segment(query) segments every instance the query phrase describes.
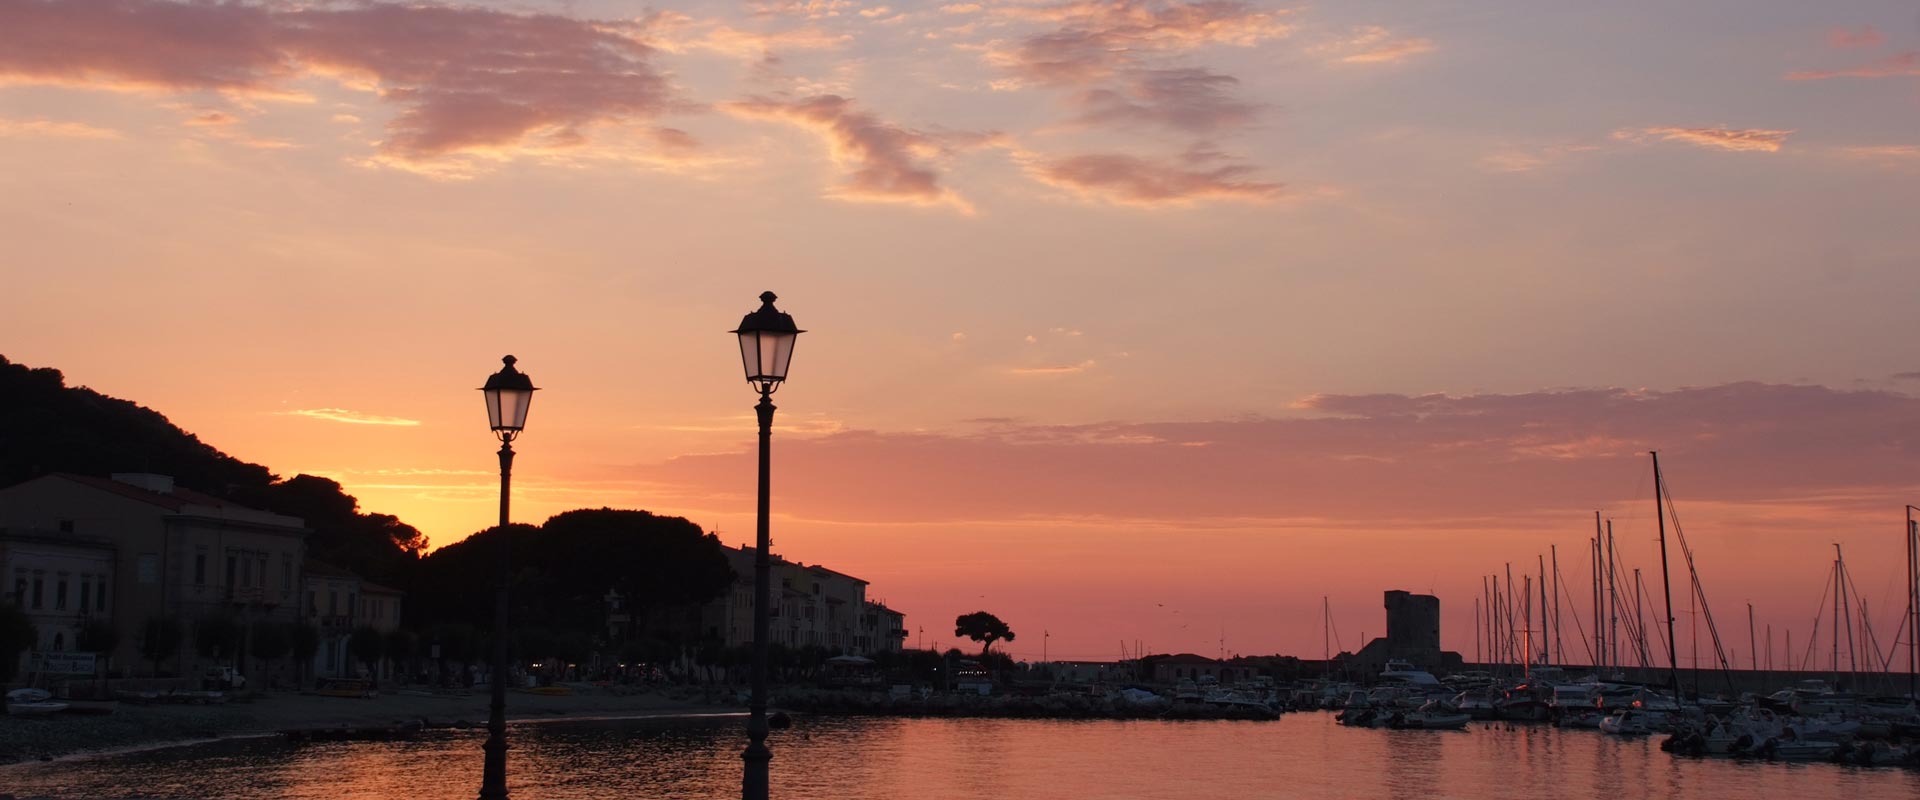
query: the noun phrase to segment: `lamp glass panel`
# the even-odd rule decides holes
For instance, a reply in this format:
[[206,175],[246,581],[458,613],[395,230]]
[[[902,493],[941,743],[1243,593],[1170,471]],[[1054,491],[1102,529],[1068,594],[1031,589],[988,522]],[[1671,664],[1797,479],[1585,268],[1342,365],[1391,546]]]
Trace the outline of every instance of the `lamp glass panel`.
[[489,418],[490,428],[497,430],[501,429],[501,407],[500,390],[488,389],[483,392]]
[[763,331],[758,334],[759,342],[757,346],[759,360],[757,376],[763,378],[778,380],[783,379],[777,359],[779,348],[779,334],[767,331]]
[[782,380],[786,378],[789,370],[791,357],[797,338],[796,334],[788,332],[775,335],[774,343],[774,356],[773,360],[774,370],[772,374]]
[[759,361],[758,334],[751,332],[741,332],[738,336],[746,376],[749,381],[757,378],[759,373]]
[[495,423],[496,427],[508,430],[520,430],[524,428],[533,391],[521,389],[509,389],[499,391],[499,415]]

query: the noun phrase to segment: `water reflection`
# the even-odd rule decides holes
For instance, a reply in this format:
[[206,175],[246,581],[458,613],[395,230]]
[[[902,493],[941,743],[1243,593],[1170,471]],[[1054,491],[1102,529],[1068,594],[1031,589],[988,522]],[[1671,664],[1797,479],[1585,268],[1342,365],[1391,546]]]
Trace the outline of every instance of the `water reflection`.
[[[1653,739],[1621,739],[1539,726],[1477,726],[1464,733],[1340,728],[1325,714],[1306,713],[1271,722],[1071,722],[986,720],[806,719],[775,736],[775,795],[790,800],[975,800],[979,798],[1192,800],[1293,797],[1375,800],[1382,798],[1560,798],[1614,800],[1618,798],[1793,797],[1797,800],[1909,800],[1920,795],[1920,772],[1677,759],[1659,751]],[[291,744],[274,739],[229,741],[134,754],[0,768],[0,790],[28,797],[79,798],[117,797],[468,800],[478,788],[480,732],[436,732],[411,742]],[[730,798],[739,795],[741,721],[735,718],[575,722],[515,726],[509,764],[512,790],[518,797],[564,800],[599,798]]]

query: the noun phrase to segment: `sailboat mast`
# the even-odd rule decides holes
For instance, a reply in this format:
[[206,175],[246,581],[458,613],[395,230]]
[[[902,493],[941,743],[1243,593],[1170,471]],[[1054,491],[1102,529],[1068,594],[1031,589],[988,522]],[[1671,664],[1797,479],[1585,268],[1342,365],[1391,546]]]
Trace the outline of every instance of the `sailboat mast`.
[[1654,474],[1654,484],[1663,576],[1663,590],[1665,597],[1665,607],[1670,676],[1676,703],[1680,702],[1680,686],[1678,681],[1676,640],[1674,624],[1675,620],[1671,598],[1670,573],[1665,531],[1666,527],[1663,500],[1663,485],[1656,451],[1651,452]]
[[1501,615],[1495,610],[1501,607],[1499,575],[1492,575],[1492,604],[1489,608],[1489,613],[1491,617],[1491,625],[1490,629],[1492,636],[1489,646],[1495,665],[1495,673],[1499,673],[1504,665],[1505,659],[1504,639],[1502,638]]
[[1552,638],[1553,648],[1560,661],[1566,661],[1566,655],[1560,632],[1560,593],[1558,582],[1560,577],[1557,562],[1557,545],[1550,545],[1550,554],[1552,558],[1553,576],[1553,609],[1552,620],[1553,634]]
[[1841,596],[1840,601],[1844,616],[1848,640],[1848,650],[1850,671],[1857,677],[1859,671],[1858,662],[1858,646],[1855,641],[1852,614],[1852,604],[1846,600],[1847,594],[1847,575],[1844,565],[1844,558],[1839,544],[1835,542],[1836,552],[1836,566]]
[[1833,624],[1833,629],[1829,634],[1832,641],[1830,665],[1833,675],[1833,681],[1836,689],[1840,688],[1838,664],[1839,645],[1840,593],[1838,584],[1839,576],[1839,562],[1836,558],[1833,568],[1835,587],[1832,616]]
[[1747,605],[1749,620],[1750,658],[1750,669],[1756,671],[1760,669],[1757,653],[1757,640],[1753,606],[1750,601]]
[[1647,635],[1647,629],[1645,625],[1642,600],[1645,594],[1640,568],[1634,568],[1634,611],[1636,627],[1639,632],[1639,637],[1636,648],[1639,667],[1644,670],[1649,667],[1651,659],[1648,650],[1649,645]]
[[1532,576],[1523,575],[1524,584],[1521,595],[1521,601],[1525,630],[1522,643],[1525,660],[1525,676],[1531,679],[1531,671],[1535,663],[1535,656],[1532,636],[1533,632],[1532,603]]
[[1539,615],[1540,619],[1540,639],[1539,650],[1541,654],[1541,662],[1543,666],[1552,664],[1552,653],[1549,646],[1548,627],[1547,578],[1544,556],[1537,556],[1537,566],[1540,572],[1540,578],[1538,586],[1540,597]]
[[[1615,579],[1615,548],[1610,518],[1605,524],[1605,536],[1606,570],[1609,624],[1608,640],[1612,648],[1612,661],[1615,666],[1619,665],[1618,610],[1617,589]],[[1597,616],[1594,624],[1599,625]]]
[[1916,690],[1916,683],[1920,681],[1920,526],[1916,526],[1913,516],[1914,506],[1907,504],[1907,537],[1909,560],[1910,588],[1909,617],[1910,630],[1909,645],[1910,649],[1909,672],[1909,699],[1920,699],[1920,690]]
[[1475,624],[1474,633],[1475,655],[1475,663],[1481,663],[1481,625],[1480,598],[1474,597],[1474,612]]
[[1601,557],[1599,532],[1600,522],[1600,513],[1595,511],[1596,536],[1590,542],[1591,580],[1592,619],[1595,623],[1593,658],[1595,667],[1604,666],[1605,645],[1604,630],[1598,622],[1601,618],[1602,586]]

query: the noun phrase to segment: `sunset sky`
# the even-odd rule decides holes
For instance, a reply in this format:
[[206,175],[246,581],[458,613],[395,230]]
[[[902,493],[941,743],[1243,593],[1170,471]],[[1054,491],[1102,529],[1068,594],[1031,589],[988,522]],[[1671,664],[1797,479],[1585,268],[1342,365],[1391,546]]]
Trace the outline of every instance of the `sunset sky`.
[[753,533],[752,402],[729,331],[769,288],[803,329],[774,439],[775,552],[862,576],[932,644],[950,645],[955,614],[986,608],[1015,627],[1014,654],[1106,658],[1134,640],[1168,651],[1321,654],[1324,594],[1348,649],[1383,632],[1382,590],[1437,592],[1447,646],[1470,653],[1481,577],[1512,562],[1517,575],[1555,544],[1583,619],[1593,511],[1612,515],[1624,558],[1658,581],[1648,449],[1658,448],[1721,628],[1745,663],[1745,609],[1804,644],[1837,541],[1844,544],[1885,650],[1902,612],[1901,505],[1920,501],[1920,18],[1911,0],[1619,2],[855,2],[200,3],[165,0],[0,0],[0,354],[147,405],[237,458],[338,479],[369,510],[398,514],[444,545],[492,523],[498,478],[478,386],[509,352],[541,387],[515,464],[515,519],[604,504],[684,515],[739,545]]

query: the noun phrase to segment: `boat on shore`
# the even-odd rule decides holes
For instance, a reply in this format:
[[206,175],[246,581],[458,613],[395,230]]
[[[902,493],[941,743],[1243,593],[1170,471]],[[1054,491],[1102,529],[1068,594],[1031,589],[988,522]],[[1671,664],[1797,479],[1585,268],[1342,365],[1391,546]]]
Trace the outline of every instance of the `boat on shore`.
[[50,692],[36,688],[23,688],[13,690],[7,693],[5,705],[8,716],[33,716],[57,713],[67,710],[70,705],[66,702],[53,700]]

